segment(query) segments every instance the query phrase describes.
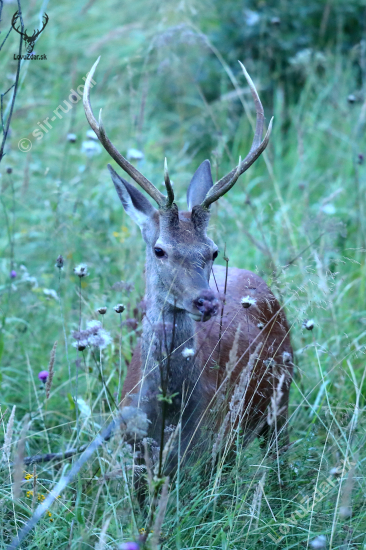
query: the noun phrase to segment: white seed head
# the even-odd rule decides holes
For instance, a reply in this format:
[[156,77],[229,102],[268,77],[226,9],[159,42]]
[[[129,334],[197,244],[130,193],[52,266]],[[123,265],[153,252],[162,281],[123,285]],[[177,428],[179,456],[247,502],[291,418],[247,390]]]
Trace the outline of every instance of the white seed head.
[[248,295],[246,296],[241,298],[241,305],[246,309],[256,304],[256,300]]
[[352,508],[349,506],[341,506],[339,510],[339,516],[344,519],[350,518],[352,515]]
[[319,549],[326,548],[326,537],[323,535],[319,535],[310,542],[310,546],[314,549]]
[[292,362],[292,355],[288,352],[284,351],[286,352],[283,352],[283,364],[288,364]]
[[182,351],[182,355],[183,357],[189,359],[187,358],[193,357],[195,353],[194,349],[186,347]]
[[125,310],[125,306],[123,304],[119,304],[115,306],[114,309],[116,313],[121,313]]
[[305,320],[303,323],[303,328],[304,328],[309,331],[313,330],[315,324],[313,319],[308,319],[310,320]]
[[104,315],[105,315],[107,311],[107,307],[99,307],[101,308],[97,308],[99,309],[97,310],[99,314]]
[[135,435],[142,438],[147,435],[148,425],[149,421],[146,414],[142,410],[135,407],[129,406],[125,406],[121,411],[121,419],[125,427],[126,432],[132,435]]
[[264,323],[262,322],[258,322],[257,325],[257,329],[258,327],[261,331],[264,327]]
[[86,264],[80,264],[74,268],[74,272],[80,279],[89,275],[88,268]]
[[274,368],[276,366],[276,362],[274,358],[271,358],[264,360],[263,363],[267,368]]

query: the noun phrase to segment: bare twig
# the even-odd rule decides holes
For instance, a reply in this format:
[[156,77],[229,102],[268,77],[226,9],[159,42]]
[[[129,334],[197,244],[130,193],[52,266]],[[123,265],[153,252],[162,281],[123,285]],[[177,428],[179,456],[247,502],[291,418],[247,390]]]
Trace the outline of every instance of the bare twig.
[[33,516],[24,526],[19,532],[13,539],[9,546],[8,544],[7,550],[16,550],[35,526],[46,511],[50,508],[53,503],[93,454],[106,440],[110,438],[116,426],[117,421],[113,420],[93,441],[85,450],[82,455],[70,470],[69,474],[62,476],[60,480],[50,492],[45,500],[37,508]]
[[[0,148],[0,164],[4,156],[4,151],[6,140],[8,136],[9,130],[14,108],[18,87],[20,73],[23,37],[21,33],[19,44],[19,52],[16,76],[15,81],[13,94],[11,102],[10,110],[5,127],[3,129],[3,139]],[[24,31],[24,25],[21,8],[20,0],[18,0],[18,11],[22,34]]]

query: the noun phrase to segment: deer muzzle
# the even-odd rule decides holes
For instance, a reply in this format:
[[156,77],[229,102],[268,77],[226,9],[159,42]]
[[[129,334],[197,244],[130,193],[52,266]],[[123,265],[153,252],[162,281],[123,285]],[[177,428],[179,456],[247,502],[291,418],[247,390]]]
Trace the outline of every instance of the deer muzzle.
[[215,293],[210,289],[204,289],[197,298],[193,300],[194,307],[197,311],[197,313],[191,313],[190,315],[194,320],[203,322],[207,321],[218,313],[219,305],[219,301]]

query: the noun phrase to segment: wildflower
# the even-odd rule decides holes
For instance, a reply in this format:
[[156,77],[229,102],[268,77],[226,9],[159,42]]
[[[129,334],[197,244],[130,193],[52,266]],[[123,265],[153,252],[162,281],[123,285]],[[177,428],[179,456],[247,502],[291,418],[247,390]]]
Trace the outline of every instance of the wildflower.
[[25,476],[24,476],[27,481],[33,478],[33,474],[28,473],[27,472]]
[[352,515],[352,508],[349,506],[341,506],[339,510],[339,514],[342,519],[347,519],[351,517]]
[[12,172],[12,168],[11,167],[7,167],[6,172],[7,174],[11,174]]
[[101,153],[102,149],[100,145],[96,142],[92,140],[88,140],[82,142],[81,152],[85,153],[88,157],[91,157],[95,155],[99,155]]
[[97,308],[99,309],[97,310],[99,314],[104,315],[105,315],[107,311],[107,307],[99,307],[101,308]]
[[125,306],[123,304],[119,304],[115,306],[114,309],[116,312],[117,313],[121,314],[125,309]]
[[321,549],[326,547],[326,538],[324,535],[320,535],[318,536],[310,542],[310,546],[314,549]]
[[120,545],[119,546],[119,550],[138,550],[140,549],[140,545],[138,543],[130,541],[130,542],[123,543]]
[[278,17],[272,17],[270,21],[271,24],[275,26],[276,26],[280,25],[281,21],[282,20]]
[[189,358],[194,356],[195,352],[194,349],[186,347],[185,347],[182,352],[182,356],[185,358],[189,359]]
[[140,528],[139,531],[140,534],[143,535],[144,535],[146,531],[145,528]]
[[257,329],[258,327],[261,331],[264,327],[264,323],[262,322],[258,322],[257,325]]
[[56,299],[54,300],[58,300],[58,296],[56,291],[54,289],[50,289],[44,288],[43,291],[44,295]]
[[15,270],[11,270],[10,274],[10,278],[12,278],[12,279],[17,277],[17,272]]
[[86,137],[91,140],[96,141],[98,141],[98,138],[93,129],[88,129],[86,133]]
[[82,351],[88,346],[92,347],[96,347],[100,349],[105,349],[112,341],[112,339],[109,332],[104,329],[100,321],[93,320],[87,323],[87,326],[85,330],[75,331],[71,334],[76,341],[73,345],[80,351]]
[[331,474],[329,475],[336,476],[340,476],[342,472],[342,469],[339,467],[335,467],[331,468],[329,472]]
[[303,328],[304,328],[309,331],[313,330],[315,324],[313,319],[308,319],[310,320],[305,320],[303,323]]
[[38,377],[41,382],[46,383],[47,379],[49,375],[49,372],[45,370],[43,370],[39,372]]
[[85,264],[80,264],[74,268],[74,272],[80,279],[89,275],[87,265]]
[[242,307],[246,309],[256,304],[256,300],[248,295],[246,297],[242,297],[241,301]]
[[352,104],[356,102],[356,96],[353,94],[349,94],[347,98],[348,103]]
[[75,143],[77,138],[76,134],[72,133],[68,133],[67,136],[67,141],[71,143]]
[[276,362],[274,358],[271,358],[264,360],[263,363],[267,368],[272,368],[276,366]]
[[126,432],[130,434],[141,438],[147,435],[147,430],[149,421],[146,414],[140,409],[130,406],[125,406],[121,411],[121,419],[125,427]]
[[283,352],[283,357],[282,355],[283,360],[283,364],[287,364],[291,363],[292,359],[292,355],[288,352],[284,351],[286,352]]
[[57,269],[62,269],[64,265],[64,259],[62,255],[59,255],[56,261],[55,267],[59,268]]
[[33,492],[32,490],[28,490],[26,493],[26,497],[28,498],[33,497]]

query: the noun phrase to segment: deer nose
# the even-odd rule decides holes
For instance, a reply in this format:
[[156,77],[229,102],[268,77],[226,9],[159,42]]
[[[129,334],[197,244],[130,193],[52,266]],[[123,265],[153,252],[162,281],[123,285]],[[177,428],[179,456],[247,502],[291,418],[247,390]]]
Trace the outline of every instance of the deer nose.
[[194,306],[198,309],[203,316],[204,319],[216,315],[218,311],[219,302],[215,294],[210,288],[201,292],[199,297],[197,297],[193,302]]

